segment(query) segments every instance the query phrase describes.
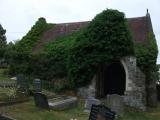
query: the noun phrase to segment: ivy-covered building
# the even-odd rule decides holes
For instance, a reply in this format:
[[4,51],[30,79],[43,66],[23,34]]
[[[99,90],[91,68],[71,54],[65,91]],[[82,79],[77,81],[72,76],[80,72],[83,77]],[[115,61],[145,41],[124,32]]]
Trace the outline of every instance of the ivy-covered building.
[[[52,58],[48,61],[43,59],[42,58],[43,62],[34,62],[35,69],[37,64],[41,66],[44,61],[44,67],[48,66],[44,71],[44,72],[39,69],[33,71],[40,71],[40,76],[47,71],[51,71],[48,75],[54,74],[54,76],[58,75],[63,77],[65,76],[69,77],[70,83],[72,87],[78,87],[78,94],[84,97],[88,97],[90,96],[98,98],[105,98],[109,94],[118,94],[124,96],[124,100],[127,105],[132,106],[138,108],[145,111],[147,106],[155,106],[156,100],[156,86],[155,82],[156,64],[156,60],[158,51],[152,27],[151,19],[148,10],[146,16],[124,19],[124,14],[119,12],[115,10],[105,10],[91,21],[56,24],[51,28],[42,34],[40,38],[36,43],[34,48],[32,49],[32,53],[37,54],[44,50],[45,52],[45,44],[49,43],[46,49],[47,49],[48,57]],[[71,34],[79,31],[83,31],[77,35]],[[64,39],[63,35],[64,36],[68,36],[66,35],[72,35]],[[127,22],[127,26],[126,28],[125,19]],[[65,39],[68,42],[64,42]],[[71,42],[68,41],[71,39]],[[59,40],[60,42],[56,41]]]

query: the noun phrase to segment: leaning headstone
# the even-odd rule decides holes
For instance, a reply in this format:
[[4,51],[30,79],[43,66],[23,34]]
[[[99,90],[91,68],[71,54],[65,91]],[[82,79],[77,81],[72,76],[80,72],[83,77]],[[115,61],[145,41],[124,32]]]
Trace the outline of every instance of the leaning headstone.
[[121,96],[117,94],[113,94],[111,95],[107,95],[106,104],[110,109],[111,107],[111,110],[115,111],[117,114],[122,116],[123,115],[124,107],[124,100],[123,96]]
[[18,91],[22,92],[23,93],[28,94],[29,90],[29,86],[28,83],[25,78],[23,74],[19,74],[19,76],[18,74],[16,80],[17,78],[17,85]]
[[44,108],[45,109],[49,109],[48,101],[47,97],[43,94],[39,93],[35,93],[34,95],[34,99],[36,107]]
[[40,79],[34,79],[34,89],[36,93],[41,93],[42,92],[41,81]]
[[86,99],[85,102],[85,112],[90,112],[92,105],[100,105],[101,104],[100,100],[96,99],[92,97],[90,97]]
[[90,113],[89,120],[114,120],[115,118],[116,113],[112,111],[108,108],[103,105],[92,105],[91,112]]

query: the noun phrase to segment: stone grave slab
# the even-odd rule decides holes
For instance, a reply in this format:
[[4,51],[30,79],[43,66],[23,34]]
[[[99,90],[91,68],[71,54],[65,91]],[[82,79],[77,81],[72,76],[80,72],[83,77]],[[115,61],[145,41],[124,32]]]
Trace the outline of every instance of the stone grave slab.
[[15,119],[10,117],[2,114],[0,114],[0,120],[17,120]]
[[[48,100],[46,96],[47,95],[45,95],[41,93],[35,93],[34,96],[35,103],[36,107],[38,107],[46,109],[58,110],[62,110],[72,108],[76,106],[77,106],[78,102],[78,101],[77,97],[65,96],[66,97],[62,96],[61,95],[61,99],[60,96],[57,98],[53,98]],[[57,99],[59,100],[56,100]]]
[[100,105],[101,103],[101,101],[92,97],[90,97],[86,99],[85,102],[85,112],[90,112],[92,105]]
[[49,102],[49,107],[53,110],[63,110],[75,107],[76,105],[77,107],[78,101],[77,97],[67,96],[63,99],[63,98],[60,100],[56,102]]

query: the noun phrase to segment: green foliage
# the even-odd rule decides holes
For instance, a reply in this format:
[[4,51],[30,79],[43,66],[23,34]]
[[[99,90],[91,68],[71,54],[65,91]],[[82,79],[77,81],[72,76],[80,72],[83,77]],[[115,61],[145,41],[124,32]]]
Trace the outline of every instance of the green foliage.
[[73,45],[76,38],[76,36],[80,33],[73,33],[62,37],[56,38],[58,39],[51,41],[53,42],[47,43],[44,47],[44,52],[41,53],[33,56],[32,65],[34,66],[33,71],[34,74],[44,79],[50,80],[54,78],[63,78],[67,76],[67,71],[66,66],[68,58],[69,51],[70,49]]
[[[119,12],[116,10],[106,10],[96,16],[86,28],[77,32],[61,37],[60,37],[45,45],[42,53],[34,55],[27,54],[29,49],[30,51],[33,45],[29,46],[28,41],[30,41],[27,36],[35,35],[36,30],[33,29],[17,44],[24,48],[25,52],[22,50],[17,53],[15,53],[14,58],[13,67],[11,64],[12,71],[16,71],[16,73],[20,73],[19,72],[27,74],[32,75],[41,79],[46,80],[51,80],[54,78],[70,78],[70,87],[72,88],[76,86],[87,84],[91,79],[95,73],[99,64],[112,61],[110,60],[118,60],[122,57],[128,55],[134,55],[133,42],[130,33],[128,29],[127,22],[125,18],[123,13]],[[21,45],[23,42],[26,44],[26,47]]]
[[16,50],[18,51],[31,53],[32,51],[32,49],[40,39],[44,32],[54,26],[52,24],[48,24],[45,19],[46,18],[39,18],[38,20],[28,33],[16,44]]
[[135,47],[135,52],[137,59],[137,64],[140,68],[145,74],[147,79],[150,80],[155,80],[159,79],[155,76],[158,76],[156,75],[157,69],[156,63],[158,52],[158,50],[154,34],[151,31],[148,36],[148,42],[144,44],[136,44]]
[[28,75],[39,78],[43,80],[51,80],[55,78],[66,78],[70,80],[70,87],[74,88],[81,85],[86,85],[93,77],[99,65],[109,62],[118,60],[125,56],[134,55],[137,57],[137,63],[140,68],[146,75],[148,79],[155,79],[156,75],[156,60],[158,51],[157,46],[154,35],[150,33],[148,37],[148,43],[142,44],[134,44],[129,30],[128,29],[127,21],[123,13],[116,10],[107,9],[101,13],[96,16],[90,23],[87,27],[77,32],[63,36],[53,40],[45,45],[43,51],[40,53],[35,55],[29,54],[42,35],[47,29],[48,24],[46,22],[43,18],[39,19],[25,37],[14,46],[12,46],[13,50],[10,55],[11,59],[10,63],[10,72],[15,74],[20,73],[28,74]]
[[4,55],[6,47],[6,43],[7,43],[5,34],[6,32],[5,28],[4,30],[1,24],[0,25],[0,59],[4,57]]
[[6,55],[7,61],[10,64],[9,69],[9,73],[14,74],[22,73],[27,74],[33,73],[32,72],[32,67],[30,66],[32,62],[32,58],[34,61],[35,57],[33,57],[32,52],[33,47],[35,46],[40,39],[44,32],[53,27],[55,25],[53,24],[48,24],[44,18],[39,18],[38,20],[28,33],[19,41],[16,42],[15,45],[9,45],[8,48]]
[[108,9],[101,13],[96,16],[91,22],[83,33],[77,37],[76,41],[73,48],[70,50],[70,54],[68,62],[68,71],[72,86],[73,87],[76,85],[86,84],[89,80],[91,80],[96,71],[99,64],[112,61],[114,60],[118,60],[124,56],[130,55],[134,55],[134,48],[132,38],[128,29],[127,22],[125,18],[123,13],[116,10],[112,10]]

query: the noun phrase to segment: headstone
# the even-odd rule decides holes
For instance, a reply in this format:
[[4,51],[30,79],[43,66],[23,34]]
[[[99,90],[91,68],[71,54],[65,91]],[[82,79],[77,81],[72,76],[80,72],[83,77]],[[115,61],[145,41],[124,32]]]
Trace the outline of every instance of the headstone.
[[39,79],[35,79],[34,82],[34,88],[36,93],[41,93],[42,90],[41,85],[41,80]]
[[124,107],[124,100],[123,96],[121,96],[117,94],[113,94],[111,95],[107,95],[106,104],[105,102],[106,106],[109,106],[107,107],[111,108],[111,110],[115,111],[117,114],[122,116],[123,115]]
[[115,118],[116,113],[112,111],[108,108],[103,105],[92,105],[91,112],[90,113],[89,120],[114,120]]
[[92,97],[90,97],[86,99],[85,102],[85,112],[90,112],[92,105],[100,105],[101,104],[100,100],[96,99]]
[[44,108],[45,109],[49,109],[48,101],[47,97],[43,94],[39,93],[35,93],[34,95],[34,99],[36,107]]
[[28,94],[29,90],[29,86],[26,80],[27,79],[25,79],[23,74],[19,74],[18,76],[17,74],[17,85],[18,91],[19,91],[23,93]]

